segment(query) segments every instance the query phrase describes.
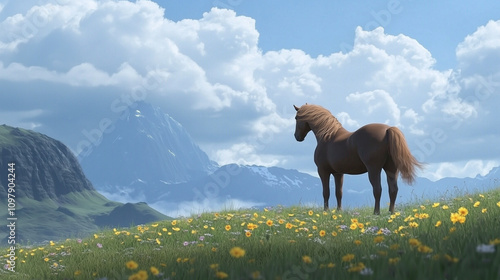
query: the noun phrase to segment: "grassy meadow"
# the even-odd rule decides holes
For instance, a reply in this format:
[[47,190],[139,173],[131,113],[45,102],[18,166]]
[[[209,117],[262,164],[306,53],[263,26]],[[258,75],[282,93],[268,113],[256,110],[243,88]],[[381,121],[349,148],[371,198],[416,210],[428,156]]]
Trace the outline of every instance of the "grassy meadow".
[[[409,205],[396,205],[397,212],[393,215],[386,213],[387,205],[383,209],[383,214],[379,216],[372,215],[372,208],[324,211],[318,208],[294,207],[286,208],[278,207],[262,210],[238,210],[207,213],[186,218],[158,222],[126,228],[115,228],[99,232],[83,239],[69,239],[44,245],[17,247],[15,273],[8,271],[5,264],[0,274],[0,279],[500,279],[500,188],[492,191],[465,195],[460,197],[421,202]],[[3,247],[2,263],[6,263],[9,250]]]

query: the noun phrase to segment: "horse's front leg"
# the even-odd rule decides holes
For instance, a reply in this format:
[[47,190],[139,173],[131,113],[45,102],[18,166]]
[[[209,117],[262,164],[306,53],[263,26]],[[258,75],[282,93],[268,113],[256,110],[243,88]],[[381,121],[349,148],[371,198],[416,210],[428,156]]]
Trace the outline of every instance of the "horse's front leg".
[[343,186],[343,178],[344,174],[334,174],[335,186],[335,191],[337,203],[337,210],[341,210],[342,206],[341,204],[343,191],[342,192]]
[[326,212],[329,208],[328,199],[329,201],[330,194],[330,190],[329,186],[330,180],[330,172],[327,172],[322,170],[318,168],[318,173],[320,177],[322,183],[323,191],[324,205],[324,209]]

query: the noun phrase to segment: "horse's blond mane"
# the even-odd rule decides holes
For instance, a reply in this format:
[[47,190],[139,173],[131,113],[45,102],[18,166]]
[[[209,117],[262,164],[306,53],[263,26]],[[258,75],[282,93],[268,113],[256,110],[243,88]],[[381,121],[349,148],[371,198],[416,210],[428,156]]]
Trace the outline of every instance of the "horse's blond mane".
[[308,122],[311,128],[316,126],[316,136],[321,139],[325,141],[330,140],[333,136],[342,126],[340,122],[326,109],[320,106],[316,105],[311,105],[307,104],[300,107],[300,109],[297,113],[297,119]]

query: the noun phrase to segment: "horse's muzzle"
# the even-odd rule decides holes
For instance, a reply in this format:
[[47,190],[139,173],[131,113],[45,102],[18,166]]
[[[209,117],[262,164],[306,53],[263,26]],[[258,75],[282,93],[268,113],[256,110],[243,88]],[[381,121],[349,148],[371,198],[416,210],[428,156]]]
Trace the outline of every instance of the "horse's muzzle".
[[300,142],[304,141],[305,137],[301,137],[296,134],[294,134],[295,138],[298,142]]

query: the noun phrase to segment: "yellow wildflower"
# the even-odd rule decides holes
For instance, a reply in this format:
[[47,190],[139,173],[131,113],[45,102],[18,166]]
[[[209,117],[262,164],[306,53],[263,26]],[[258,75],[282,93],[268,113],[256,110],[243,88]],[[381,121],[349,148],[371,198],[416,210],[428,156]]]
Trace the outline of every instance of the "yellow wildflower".
[[397,264],[400,260],[400,258],[398,257],[394,258],[389,258],[389,264]]
[[418,247],[418,251],[422,253],[431,253],[433,251],[430,247],[423,245],[422,245]]
[[248,229],[251,230],[258,228],[258,225],[252,223],[248,223],[247,226]]
[[216,274],[216,278],[220,279],[224,279],[228,277],[228,274],[224,272],[220,271],[217,271]]
[[343,263],[344,262],[348,262],[352,261],[355,257],[355,255],[353,254],[346,254],[348,255],[344,255],[342,258]]
[[384,236],[378,235],[380,236],[376,236],[373,241],[375,242],[373,243],[380,243],[384,241]]
[[156,267],[152,266],[151,268],[150,266],[150,270],[153,275],[156,276],[160,273],[158,269]]
[[138,264],[134,261],[130,260],[132,261],[128,261],[126,264],[126,267],[129,269],[133,270],[138,268]]
[[399,249],[400,245],[398,244],[392,244],[390,247],[391,250],[395,250]]
[[235,258],[240,258],[244,256],[245,254],[245,250],[239,247],[233,247],[230,251],[230,255]]
[[358,263],[354,265],[351,265],[348,270],[348,272],[358,272],[362,271],[365,267],[365,265],[361,262]]
[[416,247],[421,245],[420,241],[418,239],[412,238],[410,240],[409,238],[409,243],[412,247]]
[[458,210],[458,213],[462,216],[466,216],[468,214],[468,210],[466,208],[462,207],[461,206]]
[[499,245],[500,243],[500,239],[498,238],[495,239],[490,241],[489,244],[492,245]]
[[458,213],[451,213],[450,215],[450,219],[453,223],[454,224],[459,221],[460,214]]
[[312,262],[312,261],[311,257],[310,257],[306,255],[305,254],[302,258],[303,262],[307,264],[313,263]]

